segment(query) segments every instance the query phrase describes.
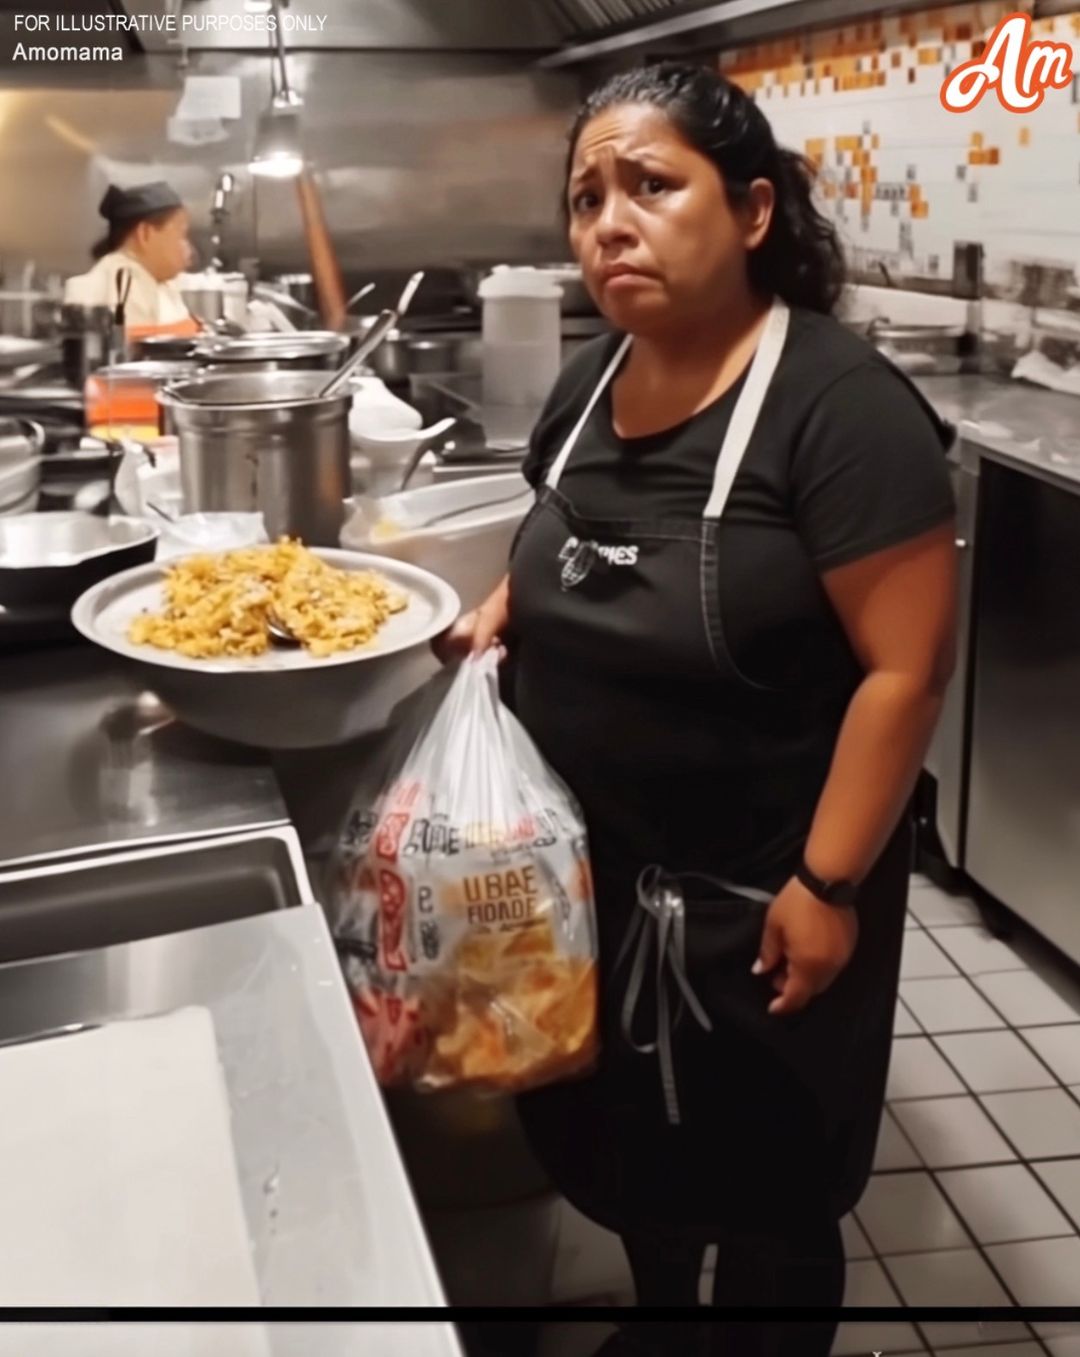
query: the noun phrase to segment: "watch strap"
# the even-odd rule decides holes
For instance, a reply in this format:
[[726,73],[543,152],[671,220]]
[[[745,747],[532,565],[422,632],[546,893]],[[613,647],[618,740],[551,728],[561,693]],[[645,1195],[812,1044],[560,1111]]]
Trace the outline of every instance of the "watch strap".
[[795,876],[815,897],[828,904],[839,906],[849,906],[855,903],[858,888],[856,884],[847,880],[827,881],[815,875],[803,860],[796,869]]

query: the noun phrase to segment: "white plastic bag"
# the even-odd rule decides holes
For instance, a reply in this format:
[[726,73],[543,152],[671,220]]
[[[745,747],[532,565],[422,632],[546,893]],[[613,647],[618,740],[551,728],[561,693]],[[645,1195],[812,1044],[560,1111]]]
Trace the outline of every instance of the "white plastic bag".
[[582,1072],[593,1063],[596,1045],[596,937],[594,904],[584,828],[573,796],[543,761],[522,726],[499,700],[496,655],[465,660],[453,674],[438,674],[411,708],[395,748],[372,772],[378,783],[360,787],[334,858],[331,919],[356,1010],[378,1078],[383,1085],[430,1090],[464,1086],[516,1092]]

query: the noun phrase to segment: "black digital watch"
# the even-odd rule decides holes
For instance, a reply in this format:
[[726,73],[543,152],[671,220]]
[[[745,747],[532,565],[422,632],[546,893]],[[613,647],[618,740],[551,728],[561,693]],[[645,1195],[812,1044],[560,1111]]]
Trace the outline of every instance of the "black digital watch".
[[815,897],[827,904],[838,906],[850,906],[855,904],[858,888],[855,883],[845,880],[827,881],[815,875],[803,860],[796,869],[795,876]]

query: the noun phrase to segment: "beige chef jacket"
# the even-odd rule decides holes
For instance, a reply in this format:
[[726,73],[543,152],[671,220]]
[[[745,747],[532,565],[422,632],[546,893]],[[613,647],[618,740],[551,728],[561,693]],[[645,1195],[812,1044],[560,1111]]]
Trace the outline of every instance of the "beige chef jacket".
[[106,254],[86,273],[68,279],[65,286],[64,302],[87,306],[106,306],[114,310],[118,301],[117,273],[122,269],[129,269],[131,276],[131,285],[125,308],[125,325],[129,328],[135,327],[173,325],[191,318],[176,282],[159,283],[142,264],[127,253],[118,250]]

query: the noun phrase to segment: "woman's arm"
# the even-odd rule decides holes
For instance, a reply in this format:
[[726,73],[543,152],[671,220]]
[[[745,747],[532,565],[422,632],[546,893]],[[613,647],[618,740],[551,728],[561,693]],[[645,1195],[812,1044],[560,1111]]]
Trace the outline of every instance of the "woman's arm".
[[870,870],[894,830],[912,792],[938,718],[955,662],[956,628],[956,556],[954,523],[903,544],[825,573],[822,582],[866,675],[851,701],[836,746],[830,772],[817,807],[806,849],[807,866],[820,878],[859,880]]
[[498,644],[505,633],[509,619],[509,575],[506,575],[482,604],[475,610],[462,616],[449,630],[432,643],[436,655],[444,664],[472,653],[485,651],[494,644]]
[[[936,723],[955,660],[956,604],[955,526],[951,523],[899,545],[824,573],[823,584],[866,675],[850,702],[806,845],[805,858],[811,872],[824,879],[860,880],[869,872],[895,828],[911,794]],[[772,972],[779,995],[769,1007],[775,1013],[794,1012],[830,985],[854,951],[858,927],[855,913],[819,901],[795,879],[776,896],[767,917],[757,971]]]

